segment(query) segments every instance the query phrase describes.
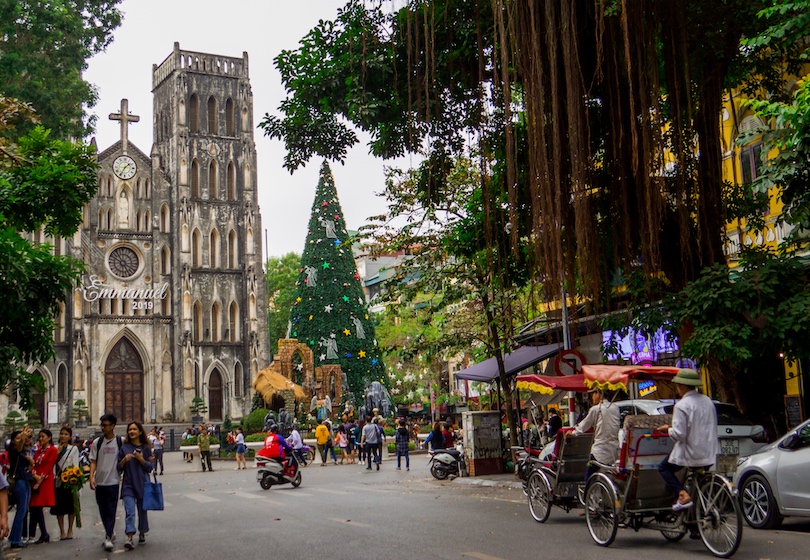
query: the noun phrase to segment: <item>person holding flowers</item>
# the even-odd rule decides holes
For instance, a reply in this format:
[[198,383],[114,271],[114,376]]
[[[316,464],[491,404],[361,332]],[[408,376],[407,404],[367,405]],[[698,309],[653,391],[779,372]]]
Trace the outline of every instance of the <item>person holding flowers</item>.
[[33,481],[31,498],[29,504],[30,519],[29,528],[29,537],[33,537],[38,525],[40,529],[40,537],[34,544],[48,543],[50,539],[45,523],[44,508],[55,505],[55,493],[54,470],[58,455],[57,449],[53,442],[52,432],[46,428],[39,431],[38,446],[34,456],[34,464],[32,468]]
[[[67,426],[63,426],[60,431],[57,449],[58,453],[56,465],[55,490],[55,505],[51,508],[50,513],[56,516],[60,531],[60,540],[69,540],[73,538],[73,528],[78,512],[78,490],[84,482],[83,474],[79,467],[79,453],[78,448],[71,444],[72,436],[72,429]],[[67,532],[65,526],[65,515],[68,516]],[[80,518],[77,527],[81,527]]]
[[[149,530],[147,513],[143,508],[144,487],[148,474],[152,471],[153,467],[151,459],[152,451],[143,427],[139,422],[132,421],[127,428],[127,435],[118,453],[118,470],[123,473],[123,478],[121,494],[125,509],[125,529],[128,539],[124,546],[128,550],[132,550],[139,544],[145,543],[145,535]],[[138,513],[138,525],[139,537],[137,542],[133,540],[135,532],[135,514],[136,508]]]

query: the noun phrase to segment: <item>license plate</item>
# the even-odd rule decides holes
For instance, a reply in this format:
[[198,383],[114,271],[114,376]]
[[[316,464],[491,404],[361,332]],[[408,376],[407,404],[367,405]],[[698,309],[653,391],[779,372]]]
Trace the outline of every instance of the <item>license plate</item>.
[[720,439],[721,447],[721,454],[726,455],[739,455],[739,440],[735,439]]

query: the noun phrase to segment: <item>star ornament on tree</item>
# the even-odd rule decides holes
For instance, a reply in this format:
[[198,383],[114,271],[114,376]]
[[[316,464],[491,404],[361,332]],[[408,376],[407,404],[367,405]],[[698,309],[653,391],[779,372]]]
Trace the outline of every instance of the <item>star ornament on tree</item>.
[[331,304],[324,306],[324,311],[328,313],[332,313],[331,312],[333,308],[333,307]]
[[304,366],[303,363],[298,363],[296,367],[299,372],[303,370]]
[[325,361],[326,359],[326,354],[320,354],[319,356],[319,360],[321,361]]
[[344,295],[343,297],[343,301],[346,303],[350,302],[349,301],[349,297]]
[[329,269],[330,267],[330,263],[328,262],[324,262],[322,266],[324,270],[325,269]]
[[352,332],[348,329],[344,329],[343,332],[346,336],[349,336],[351,333]]
[[360,358],[364,358],[366,356],[366,352],[362,350],[361,349],[358,353],[358,357]]

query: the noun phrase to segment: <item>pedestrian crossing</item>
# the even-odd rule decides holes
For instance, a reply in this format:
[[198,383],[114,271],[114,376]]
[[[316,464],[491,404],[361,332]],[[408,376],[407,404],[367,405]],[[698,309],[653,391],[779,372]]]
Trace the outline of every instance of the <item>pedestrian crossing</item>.
[[259,488],[257,483],[256,490],[212,489],[187,492],[166,492],[166,499],[164,504],[167,509],[171,507],[182,507],[190,501],[200,504],[209,504],[234,500],[242,500],[255,501],[272,505],[283,505],[283,501],[288,495],[298,499],[317,498],[326,494],[342,496],[362,493],[391,494],[398,494],[401,490],[375,488],[359,484],[344,486],[340,489],[317,487],[311,487],[303,491],[286,486],[273,491],[266,491]]

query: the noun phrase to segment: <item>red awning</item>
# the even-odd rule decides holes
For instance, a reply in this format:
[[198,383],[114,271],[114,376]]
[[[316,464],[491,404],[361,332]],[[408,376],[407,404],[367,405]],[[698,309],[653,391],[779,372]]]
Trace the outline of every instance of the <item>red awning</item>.
[[518,375],[516,386],[519,389],[527,389],[538,393],[550,395],[556,391],[586,392],[588,389],[584,382],[585,378],[583,374],[579,374],[567,376],[546,376],[534,374]]
[[609,389],[613,390],[620,389],[628,392],[628,382],[634,382],[648,380],[668,380],[678,374],[681,368],[658,366],[627,366],[605,365],[583,365],[582,369],[585,380],[585,385],[602,389]]

